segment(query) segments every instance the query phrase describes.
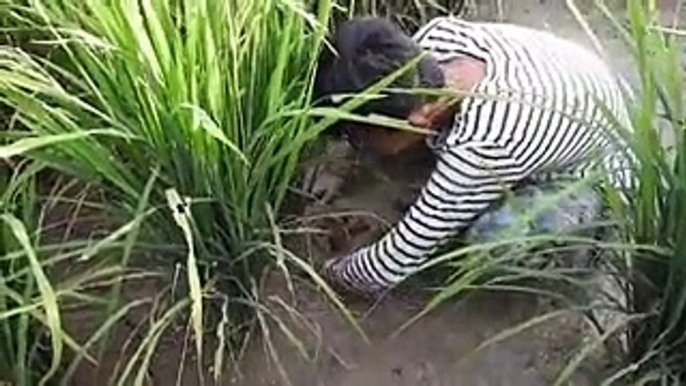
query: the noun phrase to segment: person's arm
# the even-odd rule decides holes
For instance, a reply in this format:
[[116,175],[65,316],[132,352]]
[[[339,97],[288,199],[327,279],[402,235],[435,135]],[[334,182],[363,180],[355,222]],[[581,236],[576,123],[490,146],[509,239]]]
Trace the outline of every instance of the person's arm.
[[335,280],[358,291],[369,293],[381,291],[398,283],[419,269],[437,249],[467,227],[493,203],[502,198],[503,194],[527,174],[507,150],[492,144],[470,143],[455,147],[439,157],[435,168],[417,200],[406,213],[400,222],[378,241],[330,264],[328,270]]

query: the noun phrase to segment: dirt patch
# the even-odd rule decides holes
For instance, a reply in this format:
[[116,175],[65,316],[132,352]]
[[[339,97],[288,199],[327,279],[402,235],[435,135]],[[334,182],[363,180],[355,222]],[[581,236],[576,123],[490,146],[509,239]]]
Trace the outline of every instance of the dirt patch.
[[[292,341],[277,333],[273,333],[268,345],[265,337],[258,338],[245,358],[237,384],[242,386],[293,385],[341,386],[362,384],[367,385],[548,385],[569,358],[573,349],[580,345],[585,335],[580,319],[572,315],[563,316],[476,353],[474,349],[491,337],[549,309],[547,304],[533,297],[508,294],[480,294],[446,305],[424,317],[398,335],[394,336],[400,327],[420,311],[423,304],[422,299],[389,298],[372,310],[360,305],[351,305],[357,314],[363,314],[361,323],[370,340],[366,342],[317,294],[302,290],[297,308],[313,327],[310,332],[298,335],[308,337],[306,345],[307,357],[300,355]],[[599,368],[585,369],[575,376],[574,385],[594,385],[593,380],[602,368],[602,362],[596,362]]]
[[[572,315],[561,316],[485,350],[472,358],[467,357],[480,344],[504,330],[552,310],[551,304],[536,297],[501,293],[477,294],[451,302],[430,313],[396,336],[398,329],[421,311],[428,299],[426,292],[394,294],[374,305],[358,302],[348,302],[369,338],[368,343],[355,331],[320,293],[306,284],[296,285],[295,294],[289,293],[282,279],[276,276],[269,281],[264,296],[265,302],[303,342],[304,355],[298,352],[297,346],[272,323],[269,335],[258,337],[251,345],[242,363],[235,383],[242,386],[293,385],[329,386],[366,385],[548,385],[586,336],[585,328],[579,317]],[[402,212],[402,205],[416,193],[406,188],[410,183],[423,180],[426,167],[419,167],[405,176],[397,170],[412,170],[396,164],[394,180],[390,181],[368,176],[348,182],[354,189],[327,207],[333,213],[347,213],[353,209],[375,214],[365,222],[373,224],[368,231],[349,237],[335,245],[319,242],[309,248],[310,258],[317,262],[344,253],[356,246],[374,241],[387,225],[397,221]],[[593,374],[600,370],[602,363],[596,362],[599,367],[577,374],[574,385],[592,385]],[[286,299],[293,299],[293,306],[300,314],[296,322],[279,305]],[[351,225],[338,215],[327,224],[337,238],[342,238],[336,226]]]

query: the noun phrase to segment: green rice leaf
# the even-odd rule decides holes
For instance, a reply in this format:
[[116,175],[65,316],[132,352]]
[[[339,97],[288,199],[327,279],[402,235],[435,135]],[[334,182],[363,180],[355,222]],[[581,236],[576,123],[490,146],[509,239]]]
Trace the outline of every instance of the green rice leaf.
[[53,145],[62,142],[73,141],[96,135],[102,135],[123,138],[131,139],[134,138],[117,130],[109,129],[94,129],[92,130],[86,130],[72,133],[68,133],[49,135],[45,135],[17,140],[8,145],[0,146],[0,158],[5,159],[9,159],[16,156],[22,155],[28,152]]
[[11,215],[5,214],[0,216],[0,219],[8,225],[26,253],[31,267],[32,274],[36,281],[42,300],[42,305],[45,311],[47,318],[47,325],[50,331],[52,354],[51,364],[49,369],[41,379],[39,384],[44,385],[58,372],[62,357],[62,351],[63,349],[61,320],[57,296],[43,270],[40,262],[33,248],[25,227],[17,218]]

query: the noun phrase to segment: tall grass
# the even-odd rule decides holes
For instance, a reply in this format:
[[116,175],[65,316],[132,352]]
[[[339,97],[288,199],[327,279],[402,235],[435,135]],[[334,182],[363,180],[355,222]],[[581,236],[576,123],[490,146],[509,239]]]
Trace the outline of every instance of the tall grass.
[[[255,293],[265,269],[275,264],[288,274],[289,262],[313,277],[333,298],[333,294],[308,263],[285,251],[274,229],[297,171],[300,155],[306,144],[337,119],[335,112],[315,122],[310,109],[313,73],[334,4],[327,0],[299,1],[281,0],[171,1],[87,1],[31,0],[23,2],[1,2],[8,20],[2,31],[33,38],[20,47],[11,42],[0,47],[0,102],[14,113],[3,134],[9,141],[7,157],[20,155],[84,182],[93,184],[106,191],[107,205],[125,225],[106,239],[110,243],[121,239],[125,244],[121,264],[127,266],[136,240],[179,247],[156,257],[163,267],[181,268],[189,296],[161,311],[138,350],[122,364],[117,382],[142,381],[161,336],[178,316],[188,312],[200,364],[208,321],[207,306],[219,298],[225,317],[215,326],[222,341],[214,357],[222,359],[222,350],[239,339],[258,307]],[[108,308],[112,313],[121,306],[113,300]],[[27,46],[49,49],[26,50]],[[116,287],[112,299],[119,298]]]
[[[4,197],[0,269],[8,297],[0,297],[0,336],[6,344],[0,350],[0,375],[10,371],[16,384],[30,384],[37,379],[54,378],[66,345],[78,362],[92,357],[85,351],[106,338],[108,328],[134,305],[118,304],[121,279],[116,279],[102,328],[81,347],[62,329],[60,311],[61,299],[71,294],[82,300],[78,289],[61,290],[46,270],[50,262],[86,256],[87,260],[112,247],[120,247],[120,265],[127,268],[138,239],[180,247],[157,257],[168,268],[180,262],[189,294],[161,311],[133,355],[124,359],[114,381],[121,383],[142,383],[160,339],[179,314],[188,313],[199,358],[204,352],[208,299],[221,299],[222,319],[214,332],[222,339],[214,355],[215,379],[220,379],[224,348],[236,339],[259,305],[255,290],[264,271],[274,264],[288,274],[289,263],[315,277],[319,286],[326,287],[306,262],[284,249],[275,225],[287,199],[303,148],[342,113],[327,109],[311,110],[312,76],[334,4],[326,0],[297,1],[283,0],[168,1],[160,0],[87,1],[31,0],[0,2],[5,34],[31,33],[33,47],[49,48],[29,52],[12,41],[0,47],[0,103],[14,114],[3,132],[2,159],[27,160],[105,189],[108,207],[116,210],[125,224],[100,242],[61,250],[54,256],[34,235],[40,234],[31,194],[32,174],[3,175],[4,192],[16,192],[11,201]],[[585,238],[566,238],[620,252],[625,259],[616,262],[631,284],[627,289],[633,316],[640,315],[641,323],[630,324],[631,362],[609,380],[636,378],[671,380],[684,378],[686,287],[686,242],[680,220],[686,217],[686,146],[683,139],[683,87],[675,39],[649,27],[653,18],[639,1],[629,0],[630,35],[641,76],[641,91],[633,118],[633,134],[626,137],[635,155],[639,183],[627,203],[611,190],[608,197],[620,221],[623,243],[601,243]],[[523,243],[521,238],[468,247],[443,258],[470,257],[455,264],[451,284],[427,307],[428,311],[447,298],[474,288],[527,291],[567,300],[566,294],[519,284],[523,278],[543,278],[584,288],[586,282],[562,269],[535,269],[521,262],[529,261],[531,242],[564,241],[560,235],[543,235]],[[398,12],[411,15],[403,23],[417,23],[445,10],[431,2],[398,2],[348,1],[349,14]],[[662,105],[673,138],[672,151],[662,149],[657,131],[658,105]],[[507,255],[494,259],[492,253],[507,245],[516,245]],[[49,336],[51,351],[40,351],[45,336]],[[20,175],[27,179],[12,189]],[[77,364],[65,369],[70,375]]]
[[640,79],[640,88],[633,112],[633,134],[627,137],[630,148],[636,156],[634,170],[638,184],[629,192],[627,201],[613,199],[617,216],[625,220],[622,235],[632,244],[660,246],[667,253],[633,255],[628,278],[631,286],[628,294],[633,313],[648,316],[640,322],[629,326],[630,364],[612,377],[613,382],[637,379],[644,383],[674,384],[686,381],[686,253],[686,235],[684,224],[686,217],[686,142],[684,137],[685,121],[684,76],[682,58],[682,43],[677,35],[667,34],[658,29],[659,17],[655,2],[628,1],[629,35]]
[[[78,312],[84,308],[101,309],[107,302],[98,295],[103,288],[108,288],[113,280],[127,280],[133,277],[110,258],[112,254],[119,255],[124,247],[115,239],[70,240],[66,242],[52,242],[45,240],[49,228],[55,225],[45,222],[46,204],[40,197],[38,177],[44,168],[42,164],[23,161],[3,166],[2,172],[0,202],[0,381],[14,385],[53,384],[58,378],[69,379],[75,368],[83,361],[95,363],[97,358],[91,347],[126,316],[129,311],[146,303],[146,299],[138,299],[122,305],[100,320],[91,320],[98,330],[94,333],[85,328],[65,321],[65,313]],[[0,154],[16,153],[18,146],[0,146]],[[98,264],[87,264],[82,256],[99,256]],[[21,140],[13,145],[30,145],[36,142]],[[59,198],[53,195],[50,200]]]
[[[29,330],[28,326],[29,318],[25,316],[20,319],[5,315],[9,312],[16,310],[9,295],[13,288],[19,299],[28,300],[35,287],[33,282],[30,287],[22,284],[17,288],[13,285],[12,274],[14,269],[6,257],[9,252],[22,247],[15,235],[26,236],[27,228],[34,229],[37,216],[32,212],[35,204],[34,183],[33,178],[28,178],[23,185],[12,184],[17,181],[12,175],[14,170],[4,164],[0,170],[0,188],[3,193],[0,199],[0,211],[3,221],[0,227],[0,255],[2,259],[0,263],[0,336],[0,380],[5,381],[15,380],[19,384],[29,384],[39,372],[33,373],[36,363],[35,358],[29,358],[26,347],[29,346],[30,338],[34,332]],[[14,225],[15,232],[11,229],[10,224]],[[20,265],[20,267],[27,267],[26,263]],[[20,218],[25,220],[25,224],[21,222]]]
[[[183,195],[202,200],[193,209],[195,217],[204,219],[194,225],[203,237],[206,251],[226,261],[246,250],[250,241],[268,224],[265,204],[280,208],[295,168],[299,147],[314,134],[305,116],[290,113],[306,107],[310,77],[323,31],[319,26],[319,20],[307,14],[299,3],[262,1],[245,4],[238,2],[127,2],[112,4],[97,2],[69,4],[35,1],[27,8],[16,7],[14,12],[33,28],[51,32],[48,44],[60,45],[63,56],[50,62],[28,56],[15,48],[3,47],[3,100],[15,109],[25,129],[39,135],[103,127],[121,132],[125,141],[96,138],[51,148],[51,161],[85,179],[99,180],[111,186],[125,202],[136,203],[152,170],[159,168],[160,187],[173,187]],[[155,189],[153,196],[157,203],[163,202],[164,188]],[[328,10],[323,10],[319,19],[326,19]]]
[[[42,32],[41,43],[58,49],[50,58],[32,56],[18,47],[0,47],[0,100],[16,111],[16,135],[48,136],[103,129],[117,137],[97,133],[81,140],[58,143],[29,155],[84,181],[93,182],[107,188],[113,203],[133,215],[151,174],[157,175],[148,199],[152,207],[168,207],[167,192],[176,192],[173,212],[160,213],[141,231],[157,240],[186,240],[191,253],[185,265],[193,296],[193,315],[197,326],[202,316],[202,288],[211,276],[231,298],[244,296],[276,255],[264,242],[272,237],[270,214],[280,212],[296,170],[301,148],[325,126],[314,124],[304,111],[309,105],[312,75],[332,5],[328,0],[316,1],[317,15],[309,14],[302,2],[281,0],[247,1],[108,1],[72,2],[31,0],[24,5],[8,5],[16,28]],[[241,323],[240,307],[231,313],[232,322]],[[185,219],[180,229],[173,216]],[[177,258],[187,255],[181,250]]]
[[[618,347],[623,361],[598,384],[681,384],[686,381],[686,241],[686,144],[684,133],[686,126],[682,53],[683,38],[680,31],[658,28],[659,16],[655,1],[627,0],[627,23],[620,22],[601,1],[597,2],[608,18],[624,37],[634,57],[639,81],[635,95],[628,98],[631,114],[630,127],[625,127],[608,112],[608,119],[614,123],[622,145],[632,161],[633,183],[623,187],[605,186],[605,197],[617,239],[601,241],[585,238],[572,238],[562,235],[540,235],[526,238],[518,237],[504,238],[493,244],[474,245],[448,254],[437,260],[453,261],[454,273],[422,314],[426,313],[447,299],[474,289],[520,291],[562,300],[562,309],[528,320],[489,339],[479,349],[508,338],[566,313],[582,313],[593,323],[593,311],[609,311],[622,316],[583,345],[560,372],[555,384],[566,384],[573,373],[601,347],[613,337],[624,336],[627,352]],[[603,261],[611,265],[611,271],[621,284],[617,289],[625,304],[600,304],[577,298],[575,288],[590,292],[591,300],[605,297],[598,287],[590,286],[585,277],[609,274],[602,267],[590,266],[580,278],[578,270],[532,267],[530,263],[540,261],[539,254],[531,254],[531,246],[539,247],[550,241],[570,241],[577,245],[593,245],[602,251]],[[571,284],[572,299],[567,285],[563,292],[559,287],[541,286],[542,281]],[[543,247],[544,259],[558,252],[569,252]]]

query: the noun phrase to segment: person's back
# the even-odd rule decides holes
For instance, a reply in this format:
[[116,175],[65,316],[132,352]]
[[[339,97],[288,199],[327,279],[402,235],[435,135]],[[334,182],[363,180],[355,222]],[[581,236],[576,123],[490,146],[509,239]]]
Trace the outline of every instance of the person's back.
[[611,130],[611,120],[616,119],[627,126],[628,118],[623,93],[618,80],[606,64],[596,55],[581,45],[546,32],[510,24],[466,22],[455,18],[443,17],[432,20],[412,37],[420,47],[430,52],[442,63],[460,56],[469,56],[485,61],[488,75],[473,91],[476,95],[465,99],[457,116],[458,120],[444,139],[446,147],[471,142],[484,142],[506,147],[515,147],[513,154],[524,154],[527,159],[522,166],[534,177],[539,174],[575,172],[576,167],[583,169],[593,158],[590,153],[610,145],[606,136]]

